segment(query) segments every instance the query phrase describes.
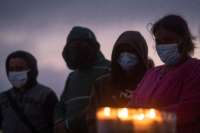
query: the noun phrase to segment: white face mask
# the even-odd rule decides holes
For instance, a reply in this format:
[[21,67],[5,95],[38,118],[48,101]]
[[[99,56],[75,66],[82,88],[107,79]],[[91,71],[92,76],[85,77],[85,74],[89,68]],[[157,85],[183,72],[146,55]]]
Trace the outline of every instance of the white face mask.
[[20,88],[25,85],[28,79],[27,72],[28,74],[28,70],[24,70],[26,71],[13,72],[9,72],[8,77],[9,80],[14,87],[19,88]]
[[180,60],[180,56],[181,57],[179,52],[178,49],[178,44],[174,43],[170,44],[159,44],[161,45],[157,44],[156,47],[156,49],[159,56],[162,61],[167,65],[173,65],[177,64]]
[[124,52],[120,54],[118,60],[119,65],[121,66],[123,70],[128,71],[134,67],[138,62],[138,58],[135,54],[127,53],[129,52]]

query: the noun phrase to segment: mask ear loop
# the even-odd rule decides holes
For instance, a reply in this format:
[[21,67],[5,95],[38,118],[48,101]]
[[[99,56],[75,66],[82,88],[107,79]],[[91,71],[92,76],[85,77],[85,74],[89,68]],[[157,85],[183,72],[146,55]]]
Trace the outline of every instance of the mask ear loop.
[[[152,38],[155,43],[156,41],[155,36],[153,34],[151,28],[152,30],[153,25],[154,24],[150,22],[150,24],[149,22],[146,26],[146,30],[150,33],[151,37]],[[156,49],[154,44],[152,47],[152,48],[157,55]]]

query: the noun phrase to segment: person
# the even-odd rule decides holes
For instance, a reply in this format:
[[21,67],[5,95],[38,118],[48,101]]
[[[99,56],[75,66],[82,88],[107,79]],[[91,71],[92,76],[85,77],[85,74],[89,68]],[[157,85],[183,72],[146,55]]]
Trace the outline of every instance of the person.
[[37,81],[38,72],[37,61],[35,57],[31,54],[25,51],[16,51],[7,56],[6,63],[6,70],[8,78],[12,86],[12,88],[1,93],[0,98],[0,103],[1,121],[2,125],[1,126],[3,133],[53,133],[53,129],[54,121],[53,122],[54,114],[54,108],[58,101],[57,97],[53,90],[41,84]]
[[96,80],[92,94],[90,105],[89,104],[87,116],[88,121],[87,121],[90,128],[90,132],[93,133],[98,132],[96,131],[95,122],[95,114],[98,108],[107,106],[110,107],[126,107],[130,99],[130,95],[134,90],[135,89],[145,73],[149,68],[149,67],[153,67],[153,61],[148,59],[148,49],[147,44],[143,36],[137,31],[124,31],[119,37],[115,43],[113,49],[112,53],[111,68],[111,72],[107,74],[102,76]]
[[188,132],[196,133],[200,133],[200,121],[199,123],[200,114],[200,61],[197,59],[191,57],[191,55],[194,50],[195,45],[194,45],[192,36],[186,21],[182,17],[177,15],[172,14],[163,17],[152,26],[152,32],[155,38],[156,44],[156,50],[160,58],[165,64],[152,69],[148,71],[139,85],[135,92],[132,96],[130,103],[129,102],[130,107],[148,107],[155,108],[166,111],[175,113],[177,117],[177,133],[190,133]]
[[69,75],[66,82],[64,90],[61,96],[61,99],[57,107],[55,117],[55,132],[61,133],[67,131],[67,132],[78,133],[82,132],[86,133],[88,132],[87,127],[85,121],[85,116],[84,111],[87,106],[89,102],[91,90],[92,90],[92,86],[97,77],[101,76],[109,71],[110,64],[108,60],[106,60],[100,50],[100,45],[97,40],[94,33],[88,28],[79,26],[74,26],[67,37],[67,41],[62,53],[64,59],[67,65],[72,71]]

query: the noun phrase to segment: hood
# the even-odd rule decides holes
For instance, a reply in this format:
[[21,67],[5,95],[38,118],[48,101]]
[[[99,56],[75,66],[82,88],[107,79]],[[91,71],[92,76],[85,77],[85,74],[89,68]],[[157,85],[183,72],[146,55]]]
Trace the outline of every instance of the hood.
[[[136,86],[140,81],[144,75],[144,74],[149,67],[148,54],[148,49],[147,44],[143,36],[137,31],[126,31],[122,33],[117,40],[114,45],[112,53],[111,68],[111,72],[112,80],[116,83],[118,83],[124,86],[127,86],[127,88],[135,88],[132,86]],[[118,62],[118,58],[119,56],[122,52],[126,52],[133,53],[137,55],[139,60],[138,64],[128,73],[122,70]]]
[[122,33],[117,40],[114,45],[112,55],[112,61],[116,62],[117,58],[121,52],[120,50],[125,46],[127,46],[127,45],[133,49],[137,54],[141,60],[143,64],[147,66],[148,64],[148,49],[147,44],[143,36],[137,31],[127,31],[123,33]]
[[16,51],[14,52],[9,55],[8,56],[6,60],[6,69],[7,75],[8,77],[9,67],[9,63],[10,59],[15,58],[19,58],[24,59],[27,63],[30,70],[28,73],[28,80],[25,86],[26,88],[30,88],[31,87],[37,83],[38,69],[37,65],[37,61],[35,57],[29,53],[24,51]]
[[64,47],[62,54],[63,57],[68,67],[73,70],[77,69],[84,68],[91,66],[95,63],[98,58],[99,53],[101,53],[100,48],[100,46],[97,40],[96,39],[95,34],[89,29],[85,27],[84,27],[77,26],[73,27],[69,34],[68,33],[66,44]]

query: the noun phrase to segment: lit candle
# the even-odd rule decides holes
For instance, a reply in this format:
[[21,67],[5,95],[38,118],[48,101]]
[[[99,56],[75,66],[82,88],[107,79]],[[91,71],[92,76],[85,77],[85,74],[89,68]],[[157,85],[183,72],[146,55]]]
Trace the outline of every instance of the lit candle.
[[129,119],[128,114],[128,109],[124,108],[117,109],[106,107],[105,108],[101,108],[97,113],[98,123],[98,133],[132,133],[133,131],[132,121]]
[[98,129],[98,133],[175,133],[176,119],[174,115],[174,114],[163,112],[153,109],[138,109],[118,108],[112,108],[106,107],[98,110],[97,114],[98,124],[97,122]]

